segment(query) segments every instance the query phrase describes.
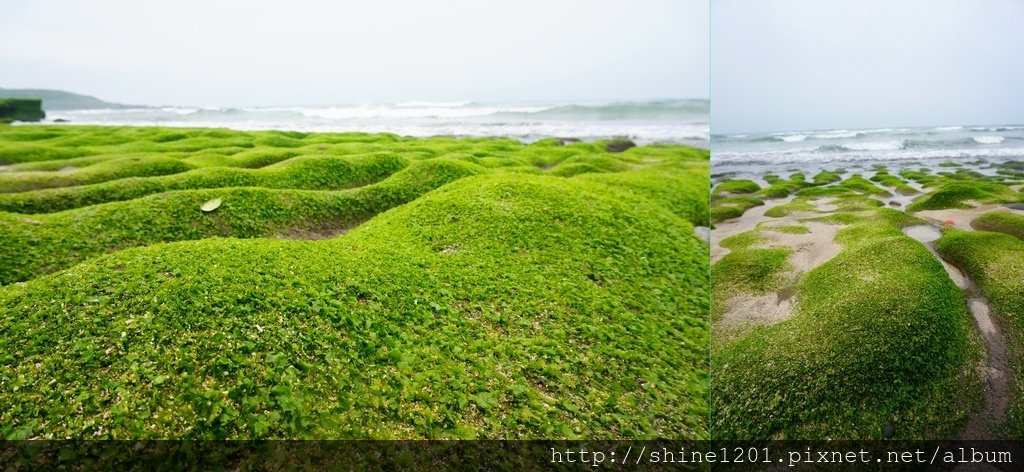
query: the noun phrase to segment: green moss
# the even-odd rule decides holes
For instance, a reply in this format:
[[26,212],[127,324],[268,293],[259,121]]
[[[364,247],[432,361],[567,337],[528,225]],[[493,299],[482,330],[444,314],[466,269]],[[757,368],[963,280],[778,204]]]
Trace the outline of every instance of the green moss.
[[777,232],[781,233],[790,234],[806,234],[811,231],[805,226],[801,225],[787,225],[785,226],[768,226],[764,228],[767,231]]
[[769,180],[767,175],[764,179],[770,183],[769,187],[763,188],[756,193],[759,196],[765,198],[783,198],[805,187],[812,185],[805,180],[803,174],[798,173],[792,175],[789,180],[785,180],[777,178]]
[[707,196],[707,190],[710,184],[708,155],[706,151],[697,153],[687,152],[677,153],[671,159],[669,154],[663,155],[664,163],[626,172],[589,174],[578,177],[582,180],[603,183],[630,190],[636,194],[657,202],[678,216],[685,219],[698,226],[708,226],[711,216]]
[[[0,385],[0,435],[9,438],[708,438],[709,247],[694,235],[693,224],[708,224],[709,152],[676,145],[640,146],[609,154],[606,142],[562,144],[483,138],[403,138],[393,134],[248,132],[198,129],[33,126],[0,129],[0,161],[16,164],[2,174],[10,193],[0,196],[4,208],[24,213],[0,212],[0,286],[0,328]],[[223,203],[206,213],[199,206],[216,198]],[[180,166],[159,174],[160,165]]]
[[862,195],[856,194],[852,195],[848,194],[839,196],[831,203],[835,206],[837,212],[851,212],[869,210],[885,206],[883,202],[877,199]]
[[[1024,349],[1024,264],[1024,242],[1009,235],[982,231],[972,232],[949,230],[936,243],[936,250],[945,258],[966,272],[988,299],[992,312],[1007,340],[1007,350],[1010,354],[1009,367],[1011,372],[1022,372],[1024,368],[1024,358],[1020,354]],[[1024,438],[1024,376],[1013,374],[1010,378],[1010,403],[1007,411],[1006,428],[1006,437],[1010,439]]]
[[0,174],[0,192],[20,192],[28,190],[89,184],[103,182],[127,177],[168,175],[193,169],[190,165],[178,159],[156,155],[143,155],[141,156],[127,156],[109,160],[83,168],[56,172],[17,172]]
[[[448,182],[479,172],[479,168],[457,161],[433,160],[418,163],[377,184],[349,191],[318,191],[280,190],[251,187],[179,191],[54,213],[26,216],[0,212],[0,284],[26,280],[44,273],[69,267],[75,263],[111,251],[156,243],[224,236],[248,238],[261,237],[287,237],[295,233],[310,232],[312,237],[335,235],[385,210],[408,202]],[[206,214],[198,209],[203,203],[218,198],[224,203],[216,212]]]
[[817,185],[825,185],[841,181],[842,179],[840,173],[834,172],[823,171],[814,176],[813,181]]
[[[786,281],[782,274],[789,265],[788,260],[791,251],[787,248],[754,249],[738,244],[733,244],[735,248],[712,266],[713,293],[712,318],[717,321],[725,313],[728,300],[734,296],[743,293],[756,295],[778,290]],[[752,238],[741,234],[733,237]],[[715,384],[714,389],[719,389]]]
[[944,185],[908,206],[908,211],[915,211],[960,208],[972,208],[970,202],[975,201],[985,203],[1002,203],[1014,201],[1020,197],[1007,186],[1002,184],[980,180],[974,180],[965,182],[951,182]]
[[914,195],[920,192],[910,186],[902,179],[886,172],[878,172],[869,180],[879,183],[884,186],[895,189],[897,193],[904,195]]
[[32,122],[42,120],[45,116],[42,106],[42,100],[37,98],[0,98],[0,119],[8,119],[16,121],[23,121]]
[[773,207],[765,212],[765,216],[776,218],[786,216],[795,213],[816,213],[817,209],[808,201],[804,199],[798,199],[791,202]]
[[760,190],[760,186],[756,183],[750,180],[726,180],[717,185],[714,189],[713,195],[732,194],[748,194],[756,192]]
[[930,170],[926,168],[922,168],[918,170],[904,169],[899,172],[899,175],[907,179],[915,181],[925,186],[929,186],[935,182],[944,180],[938,176],[930,175]]
[[744,249],[764,241],[764,239],[761,234],[760,230],[751,230],[725,238],[718,244],[722,247],[733,250]]
[[[0,210],[19,213],[45,213],[77,208],[103,203],[129,200],[149,195],[176,190],[208,189],[246,186],[281,189],[335,190],[363,185],[381,180],[406,166],[408,162],[394,154],[379,154],[342,156],[300,156],[275,165],[254,170],[220,167],[204,168],[151,178],[137,177],[123,178],[93,185],[53,188],[28,192],[0,194]],[[130,163],[117,160],[102,164],[104,169],[112,169],[107,175],[126,169],[131,173],[136,173]],[[142,165],[153,166],[153,161],[147,160]],[[15,176],[31,175],[16,172]],[[96,171],[99,166],[89,167]],[[172,159],[173,164],[181,162]]]
[[731,196],[729,197],[718,197],[713,199],[711,211],[711,221],[715,223],[742,216],[748,209],[765,204],[762,200],[751,196]]
[[[885,425],[896,425],[896,437],[940,437],[955,430],[978,403],[982,383],[973,364],[980,356],[980,348],[963,297],[939,263],[923,246],[901,233],[899,229],[874,219],[842,229],[835,239],[844,246],[839,255],[803,276],[798,284],[794,316],[773,326],[753,328],[742,336],[714,341],[713,363],[714,392],[712,417],[714,436],[724,439],[778,438],[880,439]],[[718,285],[740,275],[715,272],[713,282],[717,293]]]
[[805,188],[797,192],[797,195],[803,197],[822,197],[852,195],[862,195],[891,196],[891,193],[878,187],[868,180],[859,175],[854,175],[839,183],[834,185]]
[[854,175],[844,181],[839,185],[845,188],[857,193],[869,195],[886,196],[890,196],[891,193],[878,187],[858,174],[859,175]]
[[742,216],[746,209],[738,206],[716,206],[711,208],[710,216],[713,224]]
[[[25,284],[0,289],[0,314],[5,382],[17,388],[0,390],[2,434],[32,437],[195,438],[293,437],[420,438],[652,437],[707,438],[707,248],[692,235],[692,226],[660,205],[608,184],[542,176],[498,174],[462,179],[374,219],[343,237],[322,242],[210,239],[122,251]],[[50,378],[60,378],[60,389],[49,388]]]
[[977,230],[1004,233],[1015,237],[1024,240],[1024,216],[1006,210],[990,212],[976,218],[971,222],[971,226]]

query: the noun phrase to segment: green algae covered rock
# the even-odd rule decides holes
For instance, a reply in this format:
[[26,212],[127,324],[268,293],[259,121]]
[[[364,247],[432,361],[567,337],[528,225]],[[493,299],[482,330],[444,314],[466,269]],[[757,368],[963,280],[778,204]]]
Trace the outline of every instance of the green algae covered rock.
[[[6,174],[60,173],[55,162],[74,159],[85,169],[112,161],[125,149],[187,164],[188,169],[160,176],[135,168],[136,177],[107,173],[104,182],[21,192],[37,213],[0,212],[0,297],[0,435],[9,438],[709,438],[709,246],[694,235],[694,225],[708,221],[709,158],[706,151],[677,146],[639,146],[610,154],[603,143],[525,144],[499,139],[403,138],[391,135],[339,134],[279,135],[256,132],[80,127],[0,130],[0,160],[12,149],[16,162]],[[239,164],[257,156],[277,161],[258,170]],[[591,166],[589,173],[559,172],[559,166]],[[59,190],[73,202],[67,205],[42,193]],[[219,200],[216,210],[203,213],[201,206]]]
[[45,117],[45,113],[42,108],[42,100],[33,98],[0,98],[0,120],[5,119],[16,121],[40,121]]

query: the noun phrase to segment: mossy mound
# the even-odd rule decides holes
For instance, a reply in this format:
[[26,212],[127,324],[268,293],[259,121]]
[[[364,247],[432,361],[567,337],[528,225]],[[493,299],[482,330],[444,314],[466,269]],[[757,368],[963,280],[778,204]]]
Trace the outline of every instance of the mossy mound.
[[949,230],[936,243],[936,250],[945,258],[966,272],[986,297],[1000,328],[1006,337],[1010,371],[1016,374],[1010,376],[1010,403],[1007,410],[1006,437],[1010,439],[1024,439],[1024,375],[1018,374],[1024,371],[1024,359],[1021,355],[1024,350],[1024,242],[1010,235],[983,231],[969,231]]
[[[817,174],[812,181],[807,181],[805,174],[798,172],[793,173],[786,179],[770,174],[763,177],[769,183],[768,187],[756,189],[757,184],[748,180],[731,180],[723,182],[716,187],[712,195],[712,221],[716,223],[738,217],[751,207],[764,204],[763,199],[775,199],[788,197],[794,194],[798,197],[791,202],[769,209],[765,214],[770,217],[781,217],[796,212],[813,212],[817,211],[810,201],[819,197],[838,197],[842,206],[841,211],[858,211],[879,205],[867,196],[882,197],[892,195],[858,174],[843,180],[840,174],[844,169],[833,171],[824,171]],[[916,192],[897,177],[890,176],[886,183],[896,187],[901,186]]]
[[974,179],[970,181],[955,181],[942,185],[932,192],[908,206],[908,211],[936,210],[958,208],[972,208],[972,202],[985,203],[1005,203],[1015,201],[1021,198],[1019,194],[1003,184],[979,179]]
[[[347,156],[321,156],[311,155],[296,157],[277,164],[253,170],[227,167],[210,167],[158,177],[130,177],[92,185],[54,188],[16,193],[0,194],[0,211],[30,214],[54,212],[110,202],[123,201],[174,190],[211,189],[230,187],[254,187],[282,189],[334,190],[365,185],[381,180],[408,165],[408,161],[394,154],[376,153]],[[106,161],[102,166],[131,172],[132,166],[119,161]],[[53,176],[51,172],[14,173],[12,177],[42,174],[53,180],[73,176]],[[150,160],[144,164],[154,171],[161,169]],[[169,159],[170,163],[181,164],[179,160]],[[174,166],[167,166],[174,171],[181,169]]]
[[1013,236],[1024,241],[1024,216],[1008,211],[993,211],[974,219],[971,223],[971,227],[977,230],[1004,233]]
[[[680,146],[643,146],[610,155],[600,143],[576,143],[567,147],[544,142],[527,145],[502,139],[402,139],[392,135],[248,133],[224,130],[199,130],[51,127],[34,127],[48,132],[35,141],[53,141],[76,154],[83,142],[104,143],[96,146],[136,147],[196,140],[223,140],[253,144],[251,148],[220,155],[215,148],[196,153],[166,152],[139,157],[110,157],[106,154],[70,159],[84,166],[72,172],[15,169],[0,175],[9,182],[36,182],[42,175],[50,184],[74,186],[0,194],[0,285],[25,280],[68,267],[103,253],[155,243],[216,237],[275,237],[315,239],[337,235],[383,211],[408,202],[444,184],[469,175],[485,173],[578,175],[560,170],[579,165],[593,166],[578,179],[613,184],[654,200],[696,225],[708,226],[708,152]],[[307,142],[306,146],[283,151],[258,147],[253,143],[274,136]],[[20,127],[10,134],[0,131],[0,143],[27,145]],[[220,199],[224,205],[209,214],[198,211],[203,202]],[[86,175],[101,176],[102,184],[76,185]],[[39,166],[64,161],[61,153],[53,160],[41,159],[24,165]],[[133,177],[138,174],[159,174],[151,177]]]
[[713,195],[718,196],[726,194],[748,194],[757,192],[761,187],[756,183],[750,180],[744,180],[727,180],[716,185],[713,191]]
[[[0,267],[4,282],[25,281],[0,287],[0,434],[8,438],[708,438],[709,270],[707,244],[695,237],[693,225],[708,220],[708,152],[675,146],[634,147],[617,154],[616,168],[569,178],[549,174],[572,157],[596,155],[595,168],[607,167],[603,143],[579,143],[578,149],[545,142],[528,146],[504,140],[408,140],[390,135],[279,135],[274,144],[304,150],[289,140],[327,143],[317,153],[344,157],[339,162],[374,164],[393,143],[397,157],[374,184],[339,190],[230,186],[172,191],[43,214],[0,213]],[[107,135],[114,147],[139,148],[193,140],[232,140],[233,146],[276,135],[239,136],[235,131],[196,136],[177,130],[146,130],[83,128],[90,139]],[[348,230],[344,236],[318,241],[285,241],[274,237],[332,236]],[[352,176],[339,170],[332,181],[311,186],[342,186]],[[121,134],[146,136],[147,143],[118,143]],[[73,127],[58,136],[39,139],[76,141]],[[270,179],[274,167],[242,173]],[[277,164],[281,173],[293,167],[296,155]],[[223,203],[205,213],[199,207],[216,198]],[[193,171],[171,176],[188,180]]]
[[[921,245],[903,234],[880,210],[855,213],[837,213],[828,217],[848,216],[835,240],[843,246],[838,256],[803,275],[796,285],[797,302],[791,317],[774,325],[751,327],[744,332],[718,336],[713,343],[713,379],[712,432],[717,439],[880,439],[886,426],[894,426],[896,438],[942,437],[956,429],[976,405],[962,399],[978,399],[982,383],[973,366],[981,352],[963,296],[936,259]],[[723,300],[739,293],[758,294],[778,290],[787,249],[739,248],[713,266],[715,313],[720,317]]]
[[715,223],[742,216],[747,210],[756,206],[764,205],[764,201],[758,198],[750,196],[732,196],[730,197],[717,197],[713,199],[711,211],[711,221]]
[[835,185],[813,187],[800,190],[796,195],[809,197],[814,196],[835,196],[852,194],[882,196],[891,196],[891,193],[875,185],[869,180],[858,174],[856,174]]
[[763,188],[755,193],[762,198],[783,198],[804,188],[815,185],[813,182],[807,182],[804,174],[800,173],[793,173],[788,180],[780,178],[776,176],[764,176],[765,180],[770,184],[769,187]]
[[819,173],[814,176],[813,181],[816,185],[825,185],[833,183],[840,182],[842,179],[841,175],[842,171],[823,171]]
[[693,237],[690,224],[660,206],[606,185],[535,176],[489,176],[463,180],[375,219],[342,238],[315,244],[217,239],[124,251],[0,293],[0,321],[5,338],[4,381],[17,388],[3,390],[5,434],[45,437],[706,437],[706,247]]
[[872,181],[893,189],[898,193],[902,195],[914,195],[920,192],[909,185],[902,179],[883,170],[879,170],[870,180]]

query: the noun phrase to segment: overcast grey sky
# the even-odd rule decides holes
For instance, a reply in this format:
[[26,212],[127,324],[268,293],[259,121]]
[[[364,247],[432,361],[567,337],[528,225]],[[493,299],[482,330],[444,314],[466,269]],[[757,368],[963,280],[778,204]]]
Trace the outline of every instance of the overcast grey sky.
[[311,0],[263,1],[186,0],[180,1],[90,0],[0,0],[0,88],[54,88],[94,95],[107,100],[135,104],[212,105],[304,105],[417,100],[474,100],[481,101],[679,98],[706,98],[708,94],[708,4],[706,0],[599,0],[417,1],[411,0],[319,1]]
[[1024,0],[712,0],[712,133],[719,134],[768,131],[905,126],[1024,123]]

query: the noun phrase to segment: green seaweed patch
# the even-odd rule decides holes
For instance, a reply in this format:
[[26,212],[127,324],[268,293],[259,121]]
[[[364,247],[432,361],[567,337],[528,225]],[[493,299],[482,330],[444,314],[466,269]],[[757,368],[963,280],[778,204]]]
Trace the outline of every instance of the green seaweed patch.
[[766,198],[784,198],[810,185],[810,184],[802,180],[779,180],[769,186],[761,189],[756,193],[759,197]]
[[823,171],[813,176],[813,183],[817,185],[825,185],[840,182],[842,179],[841,173],[837,171]]
[[767,231],[789,234],[807,234],[811,232],[806,226],[802,225],[785,225],[783,226],[765,226],[763,229]]
[[870,195],[883,196],[883,197],[892,195],[891,193],[874,185],[872,182],[864,178],[861,175],[857,174],[846,179],[839,185],[857,193]]
[[192,170],[192,166],[178,159],[157,155],[141,155],[137,156],[127,156],[109,160],[80,169],[71,167],[65,171],[51,172],[17,172],[0,174],[0,193],[82,185],[103,182],[127,177],[144,176],[157,176],[173,174]]
[[982,203],[1005,203],[1017,200],[1019,196],[1007,186],[999,183],[984,181],[970,181],[968,182],[953,182],[945,184],[908,206],[908,211],[916,211],[961,208],[973,208],[970,202],[974,201]]
[[750,196],[732,196],[728,197],[719,197],[714,199],[712,203],[711,214],[712,223],[716,223],[741,216],[749,209],[758,206],[763,205],[764,201],[758,198]]
[[773,207],[769,209],[765,212],[765,216],[778,218],[800,213],[816,213],[818,212],[817,208],[806,199],[799,198],[791,202]]
[[[495,174],[463,178],[380,215],[341,238],[314,242],[214,238],[137,248],[90,260],[66,271],[0,289],[1,371],[6,387],[0,390],[0,434],[8,438],[177,438],[181,439],[306,438],[684,438],[708,439],[708,253],[688,222],[657,203],[609,184],[548,176]],[[244,195],[233,193],[208,218],[229,218]],[[379,199],[403,200],[423,190],[402,185]],[[237,188],[198,193],[193,203]],[[314,192],[289,194],[295,202],[314,200]],[[473,164],[447,160],[453,170]],[[417,169],[422,160],[392,177]],[[253,195],[255,202],[275,194]]]
[[849,212],[870,210],[876,208],[886,205],[878,199],[858,194],[852,195],[848,194],[837,197],[833,202],[836,208],[835,211],[842,212]]
[[831,224],[851,225],[856,224],[882,220],[890,225],[901,229],[909,226],[927,224],[926,220],[892,208],[883,207],[866,210],[868,211],[850,212],[838,212],[819,217],[801,219],[802,222],[817,222]]
[[758,184],[750,180],[726,180],[717,185],[714,189],[713,195],[718,196],[725,194],[748,194],[756,192],[761,188]]
[[977,230],[1004,233],[1015,237],[1024,241],[1024,216],[1004,210],[987,213],[976,218],[971,223],[971,227]]
[[873,176],[870,180],[878,183],[886,187],[893,188],[898,193],[902,195],[914,195],[920,193],[920,192],[906,183],[906,181],[884,171],[880,171]]
[[665,154],[665,162],[624,172],[587,174],[577,178],[581,180],[605,183],[621,189],[627,189],[635,194],[659,203],[678,216],[687,220],[696,226],[708,226],[711,218],[707,193],[710,184],[709,171],[709,159],[707,153],[692,153],[680,147],[680,151],[669,158],[669,154]]
[[712,291],[713,295],[712,308],[712,319],[717,321],[725,314],[727,301],[734,296],[742,294],[759,295],[777,290],[788,282],[785,272],[789,266],[788,258],[791,252],[790,248],[745,248],[741,247],[728,253],[712,266]]
[[127,177],[98,184],[48,189],[17,193],[0,194],[0,211],[30,214],[55,212],[110,202],[124,201],[170,191],[208,189],[235,187],[256,187],[282,189],[337,190],[365,185],[382,180],[408,165],[408,161],[394,154],[379,153],[375,154],[344,156],[302,156],[259,169],[247,169],[224,167],[203,168],[169,175],[153,177]]
[[982,355],[961,291],[953,284],[938,261],[922,245],[901,233],[899,229],[876,220],[853,225],[841,230],[835,239],[844,247],[838,256],[802,276],[797,286],[798,301],[791,318],[769,327],[759,327],[738,338],[714,342],[712,377],[716,380],[711,424],[718,439],[754,438],[803,439],[845,438],[880,439],[888,424],[895,426],[895,436],[909,438],[942,437],[956,430],[972,410],[979,408],[983,383],[974,365]]
[[[1021,372],[1024,367],[1024,357],[1019,354],[1024,351],[1024,264],[1024,242],[1010,235],[983,231],[973,231],[947,230],[936,243],[935,248],[946,259],[967,273],[987,298],[993,314],[1007,339],[1007,350],[1010,354],[1009,365],[1011,372]],[[1005,425],[1007,438],[1018,439],[1024,437],[1024,376],[1014,374],[1010,379],[1010,398]]]
[[761,234],[760,230],[752,230],[734,235],[724,239],[719,244],[720,246],[732,250],[737,250],[750,247],[765,241],[765,239]]

